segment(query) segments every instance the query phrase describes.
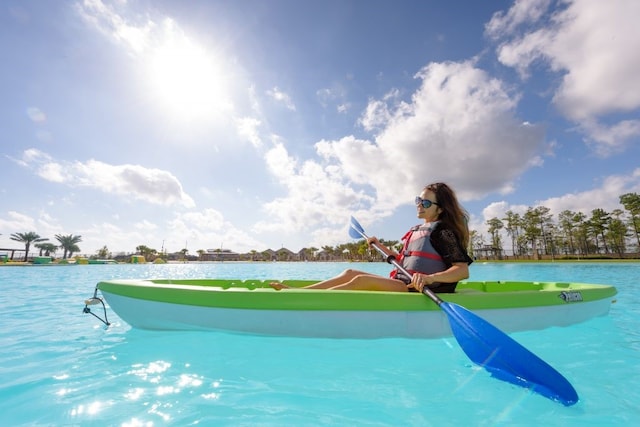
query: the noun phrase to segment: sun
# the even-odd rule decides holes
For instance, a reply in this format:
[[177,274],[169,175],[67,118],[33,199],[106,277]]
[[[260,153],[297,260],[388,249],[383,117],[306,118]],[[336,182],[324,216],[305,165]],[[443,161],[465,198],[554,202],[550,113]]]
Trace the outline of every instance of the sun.
[[215,56],[183,36],[174,38],[155,49],[149,62],[149,81],[154,99],[158,101],[159,107],[167,109],[174,117],[191,120],[196,119],[214,119],[223,112],[231,108],[228,92],[228,84],[224,68],[221,62],[216,60]]

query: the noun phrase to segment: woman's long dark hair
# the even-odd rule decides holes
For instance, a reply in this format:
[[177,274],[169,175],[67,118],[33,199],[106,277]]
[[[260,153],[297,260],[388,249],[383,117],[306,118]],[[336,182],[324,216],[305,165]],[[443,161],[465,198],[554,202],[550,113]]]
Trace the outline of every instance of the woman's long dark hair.
[[466,210],[462,208],[458,201],[454,191],[446,183],[434,183],[426,186],[425,189],[431,191],[435,194],[437,200],[438,206],[441,210],[438,218],[444,226],[451,229],[459,240],[465,250],[469,249],[469,235],[468,222],[469,216]]

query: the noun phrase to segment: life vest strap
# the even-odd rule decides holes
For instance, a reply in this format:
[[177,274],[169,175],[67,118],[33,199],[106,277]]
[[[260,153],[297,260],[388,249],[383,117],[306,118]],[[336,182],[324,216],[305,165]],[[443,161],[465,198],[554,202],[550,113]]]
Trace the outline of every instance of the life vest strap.
[[415,256],[432,259],[436,260],[441,261],[444,259],[439,255],[426,252],[418,251],[406,251],[403,253],[403,257],[410,256]]

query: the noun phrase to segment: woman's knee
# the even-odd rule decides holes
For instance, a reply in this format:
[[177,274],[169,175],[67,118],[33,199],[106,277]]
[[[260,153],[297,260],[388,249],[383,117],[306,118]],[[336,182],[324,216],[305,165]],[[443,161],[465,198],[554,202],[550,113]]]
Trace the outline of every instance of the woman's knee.
[[357,270],[353,269],[345,269],[341,274],[341,276],[351,279],[356,278],[354,277],[360,276],[367,273]]

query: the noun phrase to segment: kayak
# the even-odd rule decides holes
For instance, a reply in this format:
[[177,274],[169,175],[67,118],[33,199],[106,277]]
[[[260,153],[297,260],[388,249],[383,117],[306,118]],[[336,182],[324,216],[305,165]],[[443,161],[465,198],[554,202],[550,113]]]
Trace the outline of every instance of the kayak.
[[[316,281],[294,280],[283,281],[289,288],[276,291],[268,285],[274,280],[173,279],[155,279],[151,280],[116,280],[102,281],[97,284],[93,297],[85,301],[85,313],[91,312],[90,305],[102,303],[106,322],[106,304],[123,320],[134,328],[153,330],[206,330],[274,336],[341,338],[383,338],[387,337],[434,338],[453,335],[446,314],[430,299],[419,293],[299,289]],[[496,281],[464,281],[459,283],[455,293],[438,295],[445,301],[465,307],[506,332],[513,332],[576,324],[608,313],[617,291],[614,286],[579,283]],[[105,299],[98,297],[98,290]]]

